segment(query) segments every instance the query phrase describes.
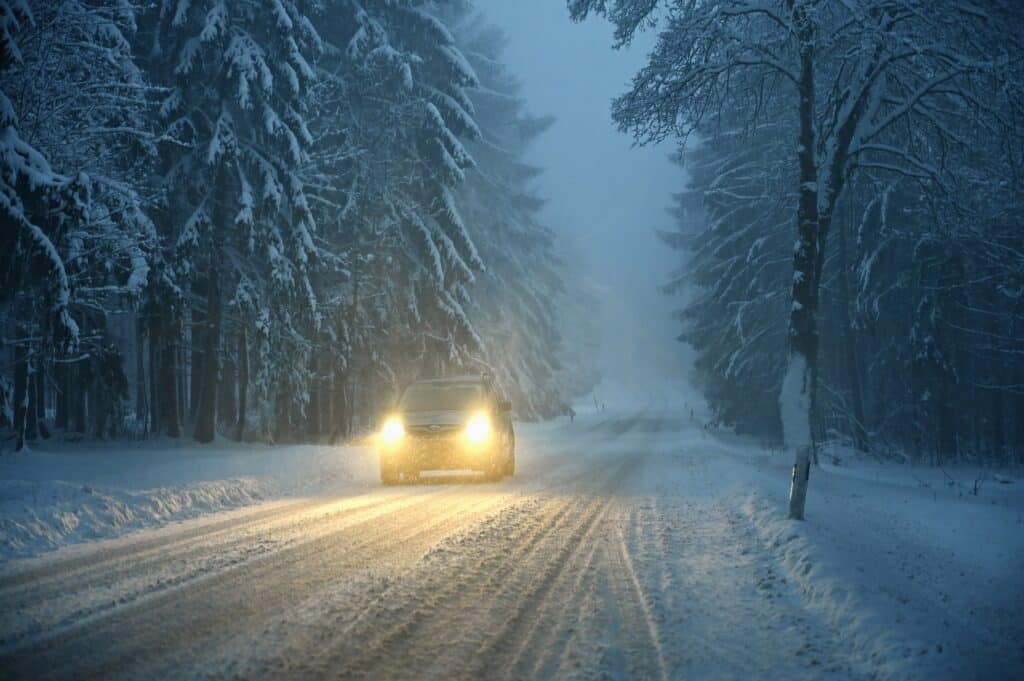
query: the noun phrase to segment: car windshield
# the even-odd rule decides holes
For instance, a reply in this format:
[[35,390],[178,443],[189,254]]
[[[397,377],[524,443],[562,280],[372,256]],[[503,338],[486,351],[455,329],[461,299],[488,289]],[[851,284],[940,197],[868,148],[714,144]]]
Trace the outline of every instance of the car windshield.
[[470,383],[425,383],[408,386],[400,401],[401,411],[458,410],[465,410],[477,406],[482,400],[482,393],[481,386]]

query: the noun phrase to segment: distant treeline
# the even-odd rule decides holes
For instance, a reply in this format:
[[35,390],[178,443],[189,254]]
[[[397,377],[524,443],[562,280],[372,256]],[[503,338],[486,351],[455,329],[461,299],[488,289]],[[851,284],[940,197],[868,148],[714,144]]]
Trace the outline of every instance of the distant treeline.
[[557,415],[572,393],[587,390],[597,378],[587,359],[594,342],[586,291],[567,292],[552,233],[537,220],[542,201],[531,188],[539,170],[523,162],[524,150],[551,122],[527,114],[516,80],[501,63],[501,33],[474,18],[472,3],[405,0],[166,0],[137,4],[111,0],[0,0],[0,425],[20,448],[31,439],[57,433],[107,437],[151,435],[277,439],[343,438],[368,422],[404,381],[423,375],[492,371],[523,418]]

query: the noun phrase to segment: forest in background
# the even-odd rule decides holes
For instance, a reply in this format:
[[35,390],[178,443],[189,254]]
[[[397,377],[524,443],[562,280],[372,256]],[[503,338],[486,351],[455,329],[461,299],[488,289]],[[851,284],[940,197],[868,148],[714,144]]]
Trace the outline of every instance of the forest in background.
[[541,169],[524,162],[524,151],[552,122],[527,112],[515,77],[501,62],[502,33],[478,19],[469,0],[164,0],[140,5],[119,0],[0,0],[0,427],[20,450],[36,438],[149,436],[283,440],[338,440],[367,427],[401,384],[420,376],[491,372],[522,418],[549,418],[596,383],[594,297],[560,259],[554,235],[538,218],[543,201],[533,188]]
[[[941,464],[956,461],[1004,465],[1024,462],[1024,5],[1008,0],[706,0],[567,0],[576,20],[600,12],[615,24],[617,46],[629,45],[638,31],[658,30],[657,46],[627,92],[616,100],[612,115],[640,143],[674,140],[691,183],[675,197],[674,228],[662,232],[663,241],[680,252],[681,265],[666,290],[687,293],[681,338],[697,350],[695,377],[719,425],[799,449],[809,434],[815,453],[828,442],[885,458]],[[807,366],[807,381],[789,380]]]

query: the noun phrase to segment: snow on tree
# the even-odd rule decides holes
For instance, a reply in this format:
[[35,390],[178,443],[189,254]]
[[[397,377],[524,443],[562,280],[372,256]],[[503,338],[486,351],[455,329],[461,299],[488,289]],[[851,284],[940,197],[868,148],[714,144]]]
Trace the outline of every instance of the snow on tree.
[[[187,301],[195,360],[191,377],[196,403],[195,439],[206,442],[213,439],[224,326],[224,303],[247,281],[249,297],[259,297],[245,309],[263,312],[268,339],[256,364],[260,399],[277,401],[273,411],[279,427],[305,404],[304,337],[320,323],[320,309],[309,278],[317,263],[316,226],[301,174],[312,140],[306,125],[307,90],[315,78],[311,62],[320,50],[320,40],[300,1],[279,0],[268,13],[265,3],[249,0],[211,0],[204,2],[164,2],[144,17],[142,34],[149,40],[148,76],[167,91],[159,107],[163,131],[158,141],[162,203],[156,219],[162,234],[174,247],[171,264],[181,285],[188,284]],[[169,310],[172,326],[186,309]],[[251,317],[238,320],[241,325],[254,323]],[[176,399],[169,385],[166,400]]]
[[[144,126],[148,92],[131,59],[128,37],[135,29],[132,9],[118,3],[69,1],[55,5],[43,2],[15,3],[4,8],[4,91],[0,96],[5,142],[4,202],[8,219],[20,228],[4,232],[5,275],[12,298],[5,327],[15,328],[30,378],[14,381],[28,392],[16,401],[27,403],[27,431],[34,436],[37,421],[43,418],[49,383],[56,382],[56,419],[58,427],[68,428],[69,401],[89,402],[96,432],[110,431],[123,376],[117,366],[104,364],[111,355],[105,313],[134,297],[147,285],[156,240],[139,192],[138,171],[144,163],[149,136]],[[84,429],[81,417],[73,426]]]
[[[57,429],[89,435],[190,433],[206,443],[219,431],[237,438],[340,437],[365,424],[395,385],[419,375],[497,369],[527,415],[557,411],[565,370],[553,356],[560,343],[552,306],[561,289],[552,236],[535,219],[541,203],[528,184],[537,173],[519,158],[545,121],[527,117],[509,75],[465,53],[446,22],[466,15],[469,4],[409,0],[167,0],[136,6],[117,0],[66,0],[60,3],[3,1],[2,179],[5,220],[18,228],[2,231],[3,291],[0,298],[6,365],[15,369],[1,376],[3,427],[19,422],[29,440],[54,402]],[[497,88],[508,96],[507,112],[492,107]],[[494,88],[482,87],[475,69],[486,68]],[[484,127],[475,107],[491,107]],[[486,202],[501,214],[492,220]]]
[[777,125],[768,124],[757,130],[734,129],[720,133],[677,158],[691,176],[689,188],[675,196],[676,230],[660,234],[665,242],[682,253],[681,265],[665,289],[674,294],[693,287],[694,291],[680,315],[685,327],[682,338],[698,352],[695,364],[700,385],[718,424],[774,440],[782,438],[777,399],[787,352],[786,315],[792,271],[788,258],[792,244],[792,179],[795,169],[791,164],[780,171],[778,159],[784,156],[786,137]]
[[[376,372],[406,377],[424,369],[442,372],[445,365],[462,363],[481,343],[467,310],[466,286],[484,266],[460,213],[453,193],[474,163],[463,142],[479,136],[467,90],[477,80],[446,26],[420,2],[333,2],[314,20],[324,40],[324,57],[317,63],[320,81],[315,94],[316,115],[309,128],[316,139],[317,210],[332,253],[346,273],[330,282],[336,302],[324,342],[330,344],[337,378],[351,393],[357,373]],[[365,366],[347,366],[355,354]],[[371,349],[387,346],[389,352],[373,353]]]
[[563,392],[561,368],[562,342],[557,310],[565,290],[560,272],[562,265],[556,253],[553,233],[538,221],[543,200],[536,196],[531,184],[541,171],[522,160],[528,145],[549,128],[553,120],[530,117],[520,93],[520,85],[500,60],[504,38],[499,29],[467,16],[459,23],[458,40],[481,84],[470,92],[482,136],[469,147],[476,162],[458,196],[474,239],[489,267],[470,288],[481,334],[485,339],[481,364],[490,367],[516,407],[518,415],[525,418],[560,416],[569,396]]
[[722,112],[739,113],[751,126],[765,120],[788,122],[795,132],[791,146],[797,169],[796,229],[788,329],[790,350],[780,389],[779,405],[785,440],[796,452],[789,517],[802,520],[813,440],[810,416],[816,407],[819,345],[818,315],[824,260],[837,205],[849,181],[859,173],[877,171],[940,186],[943,176],[956,170],[945,165],[942,150],[964,147],[963,130],[992,115],[982,102],[991,76],[1006,64],[1006,57],[985,46],[1014,43],[992,39],[1006,33],[1006,9],[1000,3],[985,3],[977,7],[955,2],[868,0],[849,2],[718,0],[698,4],[674,0],[655,2],[648,0],[569,0],[572,15],[579,20],[594,12],[605,14],[616,24],[616,41],[622,45],[665,13],[659,40],[647,64],[634,79],[630,92],[616,100],[613,114],[623,129],[632,131],[641,143],[675,137],[684,141],[694,132],[714,137]]

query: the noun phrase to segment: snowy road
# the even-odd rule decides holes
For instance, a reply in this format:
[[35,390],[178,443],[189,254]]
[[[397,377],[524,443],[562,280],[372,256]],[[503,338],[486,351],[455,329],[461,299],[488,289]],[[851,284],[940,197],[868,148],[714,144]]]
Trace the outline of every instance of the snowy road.
[[499,484],[468,484],[450,479],[397,488],[364,487],[344,496],[292,499],[214,515],[11,566],[0,573],[0,677],[21,679],[146,678],[653,678],[860,678],[869,672],[858,649],[809,602],[798,583],[783,576],[778,556],[765,549],[764,536],[736,501],[735,463],[700,446],[700,429],[670,417],[624,414],[574,425],[545,426],[520,437],[520,474]]

